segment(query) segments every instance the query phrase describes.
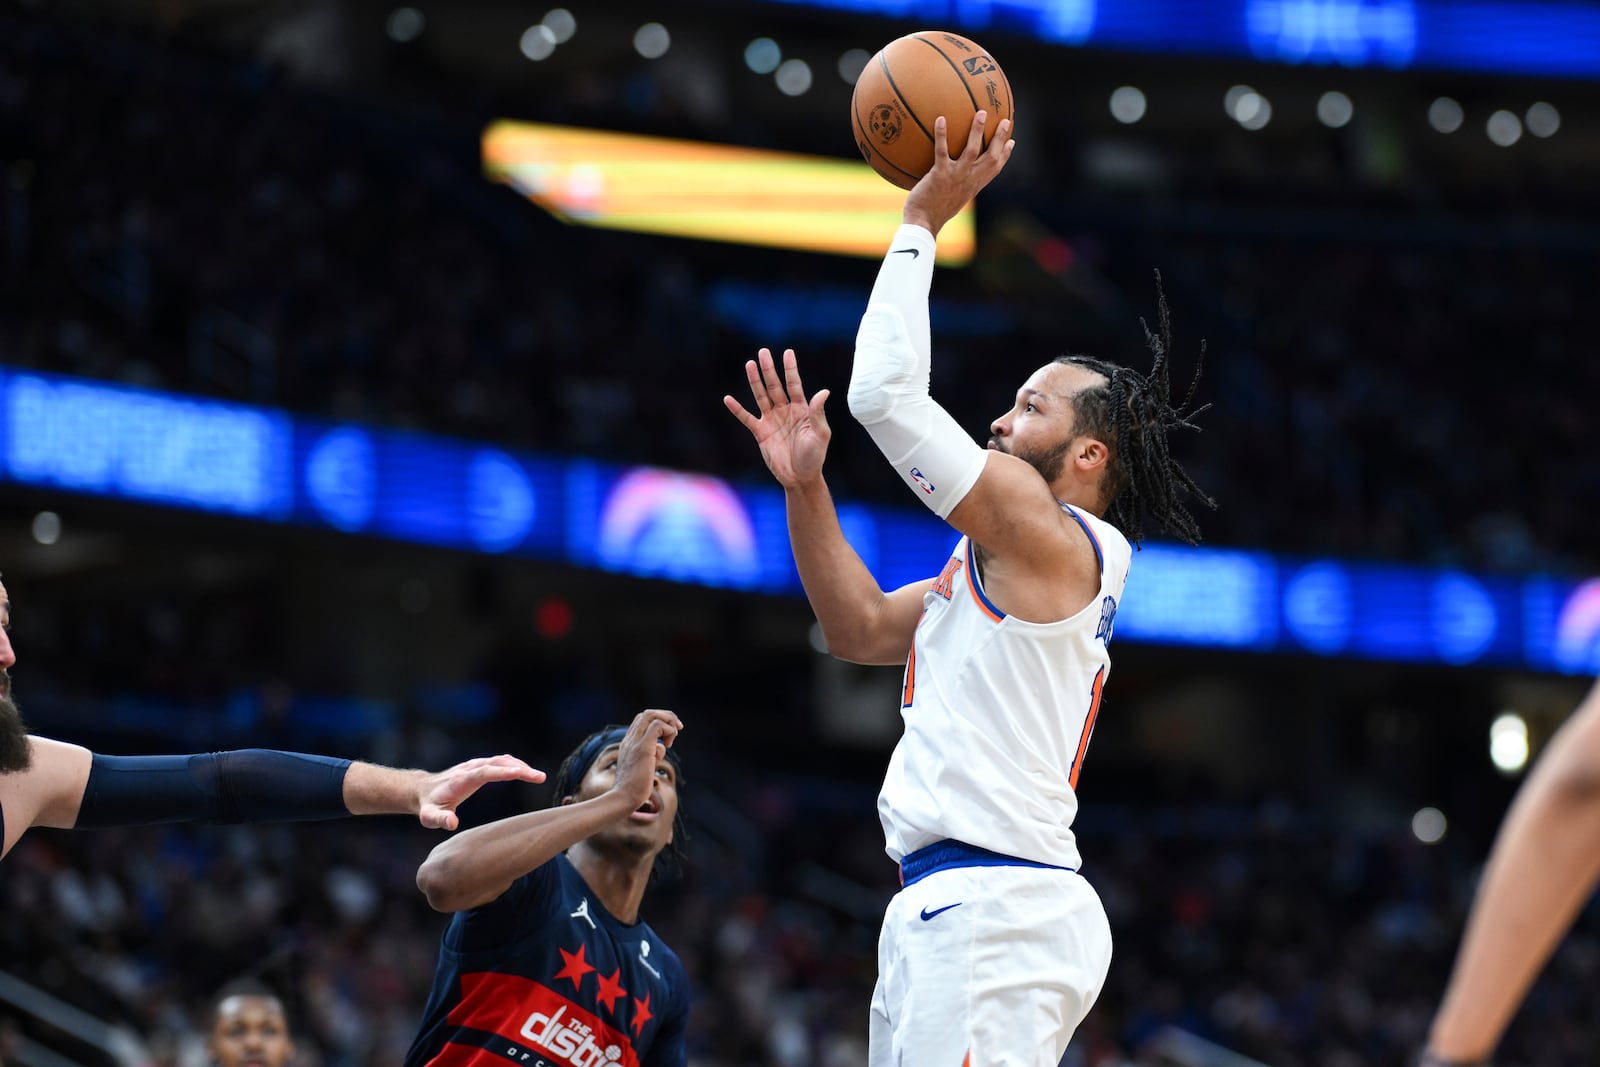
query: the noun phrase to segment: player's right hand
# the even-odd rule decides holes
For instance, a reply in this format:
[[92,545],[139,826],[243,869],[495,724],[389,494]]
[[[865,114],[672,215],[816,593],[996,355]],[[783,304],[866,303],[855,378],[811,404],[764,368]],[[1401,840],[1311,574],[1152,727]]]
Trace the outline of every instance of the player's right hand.
[[753,415],[731,395],[724,396],[724,405],[752,434],[769,469],[780,484],[786,488],[796,487],[820,476],[831,434],[824,410],[830,391],[821,389],[808,401],[804,393],[794,351],[786,348],[783,357],[783,374],[781,379],[769,348],[761,348],[758,360],[746,361],[747,376],[760,417]]
[[619,746],[616,776],[612,790],[628,798],[634,811],[650,799],[654,787],[656,771],[666,760],[666,749],[672,745],[683,726],[681,719],[670,710],[648,709],[636,716]]

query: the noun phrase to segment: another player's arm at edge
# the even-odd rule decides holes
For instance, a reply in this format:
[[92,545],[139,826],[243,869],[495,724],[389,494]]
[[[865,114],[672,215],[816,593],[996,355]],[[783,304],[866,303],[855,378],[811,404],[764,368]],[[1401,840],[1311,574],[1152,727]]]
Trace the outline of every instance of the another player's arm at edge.
[[238,822],[303,821],[376,814],[411,814],[429,828],[452,830],[459,824],[454,808],[485,783],[510,780],[543,781],[543,773],[508,755],[470,760],[440,772],[390,768],[362,762],[261,749],[176,756],[103,756],[75,744],[34,736],[28,739],[32,759],[27,769],[0,777],[0,803],[5,814],[8,845],[30,828],[99,829],[188,821]]
[[671,711],[649,710],[636,717],[620,747],[615,785],[596,797],[524,813],[467,830],[436,846],[417,871],[416,884],[434,910],[442,912],[468,911],[498,899],[519,879],[581,841],[627,817],[649,799],[657,767],[683,724]]
[[1431,1031],[1427,1064],[1476,1063],[1488,1060],[1534,980],[1600,879],[1600,687],[1598,683],[1566,724],[1555,735],[1517,795],[1497,835],[1467,925],[1456,963]]

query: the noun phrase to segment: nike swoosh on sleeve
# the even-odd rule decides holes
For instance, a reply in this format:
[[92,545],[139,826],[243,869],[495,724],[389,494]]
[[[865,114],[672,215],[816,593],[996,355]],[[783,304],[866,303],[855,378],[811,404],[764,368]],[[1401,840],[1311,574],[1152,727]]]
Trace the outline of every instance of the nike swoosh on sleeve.
[[915,248],[894,249],[890,254],[903,253],[909,253],[913,258],[917,258],[920,254],[920,250]]

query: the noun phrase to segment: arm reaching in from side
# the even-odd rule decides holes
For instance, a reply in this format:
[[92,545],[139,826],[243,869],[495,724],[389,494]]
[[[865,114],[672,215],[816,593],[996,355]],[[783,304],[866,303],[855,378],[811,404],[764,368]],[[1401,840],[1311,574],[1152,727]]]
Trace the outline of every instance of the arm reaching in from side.
[[1468,921],[1453,973],[1432,1027],[1424,1064],[1472,1064],[1488,1061],[1533,982],[1600,878],[1600,688],[1598,684],[1567,723],[1558,731],[1515,798],[1492,847]]
[[752,434],[770,471],[784,489],[791,545],[802,582],[831,654],[858,663],[890,665],[905,663],[925,593],[932,580],[914,583],[886,595],[844,535],[822,471],[831,434],[824,408],[830,393],[826,388],[806,399],[793,349],[784,351],[781,377],[770,350],[765,348],[745,368],[759,417],[753,414],[730,395],[723,398],[724,405]]
[[77,829],[103,829],[182,822],[244,823],[310,821],[357,815],[410,814],[428,828],[452,830],[459,824],[454,810],[487,783],[505,781],[543,782],[544,773],[509,755],[472,759],[440,772],[391,768],[323,756],[258,749],[183,755],[123,757],[93,753],[79,746],[36,737],[30,738],[31,767],[12,778],[0,791],[7,812],[20,815],[16,836],[31,826]]

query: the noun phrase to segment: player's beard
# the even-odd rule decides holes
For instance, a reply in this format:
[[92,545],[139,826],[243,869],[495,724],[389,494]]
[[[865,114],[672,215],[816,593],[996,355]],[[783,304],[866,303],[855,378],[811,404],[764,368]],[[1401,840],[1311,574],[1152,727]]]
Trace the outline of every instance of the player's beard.
[[28,742],[28,731],[17,706],[11,697],[11,681],[8,674],[0,671],[0,775],[28,769],[31,759],[31,752]]
[[998,450],[1015,456],[1034,466],[1048,484],[1053,485],[1063,468],[1066,456],[1072,444],[1072,440],[1068,438],[1057,445],[1043,449],[1016,450],[1007,446],[1006,441],[992,436],[989,443]]

